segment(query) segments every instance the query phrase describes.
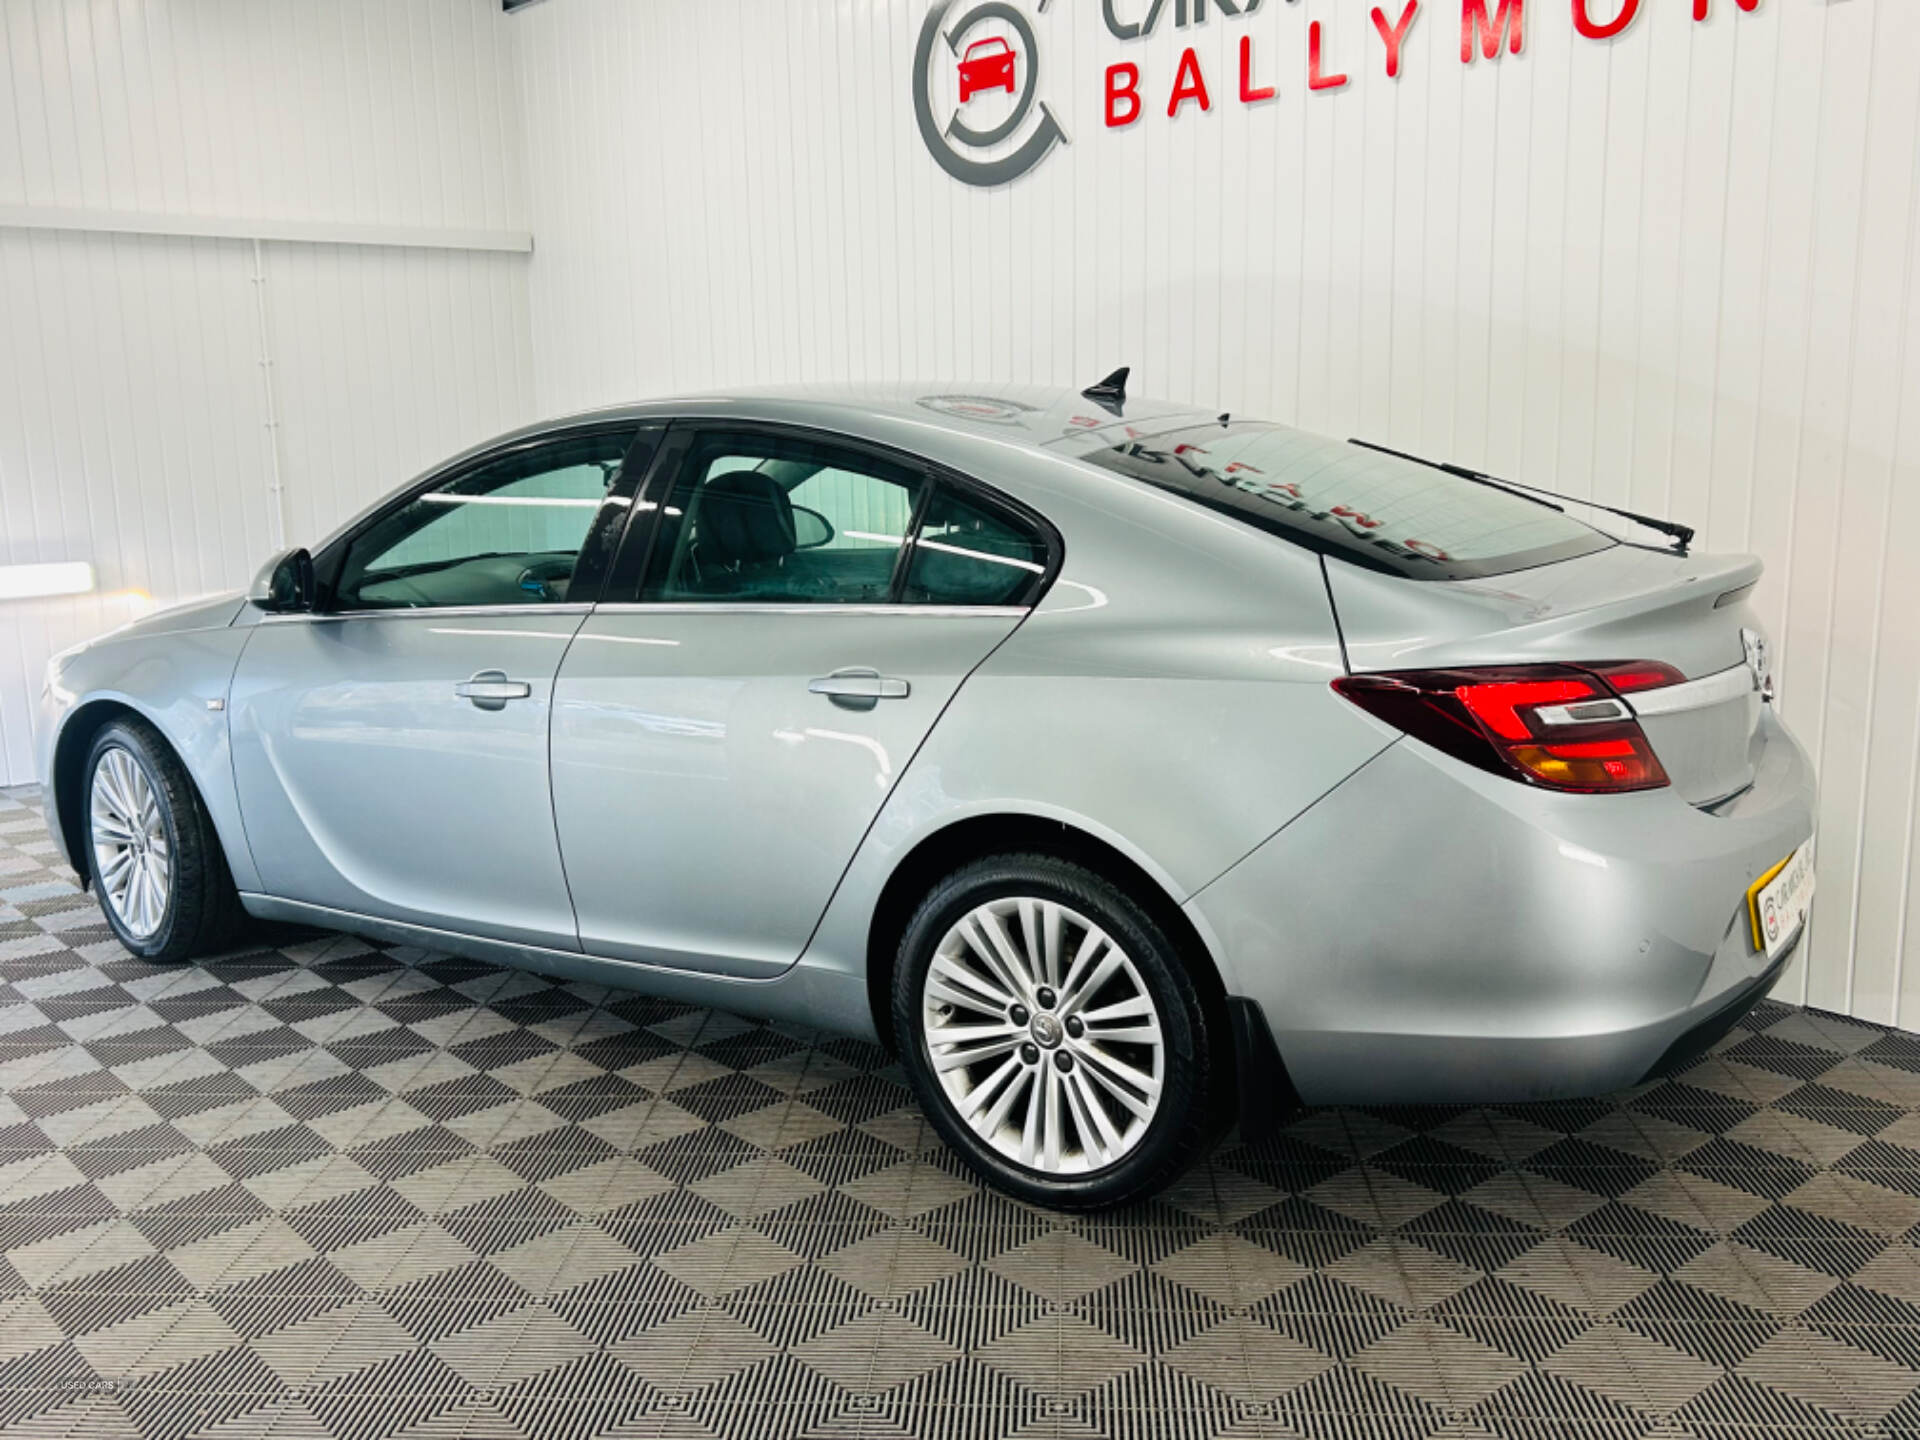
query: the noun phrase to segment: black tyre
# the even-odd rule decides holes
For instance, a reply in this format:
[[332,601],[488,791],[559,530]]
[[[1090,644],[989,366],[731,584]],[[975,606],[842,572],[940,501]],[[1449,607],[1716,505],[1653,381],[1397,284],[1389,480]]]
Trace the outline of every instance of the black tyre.
[[84,848],[96,897],[116,937],[134,955],[156,962],[179,962],[220,951],[237,939],[243,916],[228,865],[213,825],[188,773],[160,733],[143,720],[130,716],[108,723],[95,738],[84,765],[81,812]]
[[989,1181],[1024,1200],[1061,1209],[1105,1209],[1147,1196],[1177,1177],[1215,1138],[1216,1086],[1226,1038],[1211,1033],[1200,996],[1175,946],[1144,907],[1105,877],[1079,864],[1047,855],[1016,854],[973,861],[938,883],[908,923],[894,976],[893,1015],[896,1036],[920,1103],[946,1141]]

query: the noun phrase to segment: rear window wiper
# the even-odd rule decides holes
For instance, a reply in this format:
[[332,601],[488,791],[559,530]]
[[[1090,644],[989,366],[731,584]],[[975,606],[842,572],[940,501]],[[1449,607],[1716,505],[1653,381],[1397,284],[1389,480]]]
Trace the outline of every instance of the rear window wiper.
[[1564,506],[1553,503],[1557,499],[1587,506],[1619,517],[1668,536],[1676,542],[1676,553],[1685,557],[1696,531],[1687,525],[1497,477],[1448,462],[1437,461],[1354,437],[1348,443],[1447,473],[1472,482],[1499,489],[1563,513]]

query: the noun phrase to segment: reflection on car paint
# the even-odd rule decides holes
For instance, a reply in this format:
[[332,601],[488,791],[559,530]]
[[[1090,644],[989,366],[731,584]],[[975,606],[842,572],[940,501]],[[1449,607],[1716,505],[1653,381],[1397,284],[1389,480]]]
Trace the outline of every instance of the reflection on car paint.
[[577,637],[581,640],[620,644],[673,647],[679,647],[682,642],[673,638],[616,635],[594,632],[589,632]]

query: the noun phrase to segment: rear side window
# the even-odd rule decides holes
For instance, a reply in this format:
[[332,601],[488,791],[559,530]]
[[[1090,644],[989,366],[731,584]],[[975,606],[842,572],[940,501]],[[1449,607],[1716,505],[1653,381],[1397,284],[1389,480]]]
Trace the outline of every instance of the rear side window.
[[901,555],[925,481],[915,470],[830,446],[772,436],[715,434],[703,436],[689,455],[666,509],[642,597],[645,601],[804,604],[878,604],[892,598]]
[[1045,527],[1015,507],[930,474],[910,459],[814,438],[760,431],[712,431],[697,433],[680,461],[658,519],[637,599],[644,603],[1001,606],[1034,604],[1047,579],[1052,551]]
[[1243,422],[1192,427],[1093,451],[1083,459],[1119,474],[1177,494],[1256,527],[1372,569],[1416,579],[1457,580],[1497,575],[1592,553],[1615,543],[1610,537],[1554,509],[1521,496],[1376,451],[1277,425]]
[[1032,528],[941,487],[932,495],[914,541],[902,596],[903,602],[948,605],[1009,605],[1026,603],[1047,570],[1047,543]]

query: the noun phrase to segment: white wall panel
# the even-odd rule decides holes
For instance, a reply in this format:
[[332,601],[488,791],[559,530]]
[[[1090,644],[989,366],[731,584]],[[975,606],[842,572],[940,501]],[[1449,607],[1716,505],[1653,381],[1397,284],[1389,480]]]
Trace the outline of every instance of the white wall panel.
[[[441,247],[435,236],[510,232],[526,226],[512,35],[494,0],[0,0],[0,564],[82,559],[95,565],[99,593],[69,600],[0,602],[0,785],[32,778],[31,714],[47,655],[160,604],[245,583],[280,529],[292,541],[310,540],[433,460],[528,418],[533,393],[525,254]],[[394,244],[267,243],[261,247],[277,427],[269,429],[251,241],[86,232],[93,214],[182,224],[236,217],[301,225],[378,227]],[[284,524],[274,525],[270,481],[277,444]],[[63,229],[22,228],[57,212]]]
[[524,196],[509,33],[496,5],[477,0],[5,0],[0,5],[0,112],[18,126],[18,146],[0,141],[0,203],[196,214],[236,214],[468,227],[518,227],[524,220]]
[[[1041,31],[1046,96],[1073,140],[1010,188],[970,191],[935,168],[915,130],[908,76],[923,0],[715,0],[699,5],[553,0],[514,17],[531,201],[534,376],[539,410],[751,381],[926,376],[1085,383],[1126,361],[1143,390],[1401,445],[1698,524],[1709,548],[1756,550],[1769,565],[1760,600],[1780,653],[1785,713],[1823,769],[1820,899],[1814,937],[1781,994],[1920,1026],[1920,861],[1914,844],[1920,715],[1920,570],[1902,540],[1920,520],[1920,227],[1920,8],[1905,0],[1716,0],[1705,24],[1680,0],[1647,0],[1627,33],[1603,43],[1575,35],[1566,0],[1528,0],[1526,53],[1460,64],[1460,0],[1424,0],[1392,82],[1364,3],[1309,0],[1122,44],[1106,32],[1095,0],[1024,6]],[[1119,59],[1142,66],[1148,113],[1123,131],[1101,125],[1101,72]],[[1164,107],[1181,46],[1200,53],[1214,108],[1169,122]],[[1307,92],[1307,24],[1317,19],[1345,89]],[[1260,79],[1281,93],[1264,106],[1237,103],[1237,42],[1254,36]]]
[[344,519],[429,464],[528,418],[532,391],[526,261],[518,255],[289,244],[268,249],[270,317],[291,543],[317,540]]
[[86,559],[94,565],[100,592],[69,600],[0,602],[0,781],[31,778],[31,719],[47,655],[151,608],[153,596],[186,597],[228,585],[266,545],[252,299],[238,242],[0,233],[0,463],[0,564]]

